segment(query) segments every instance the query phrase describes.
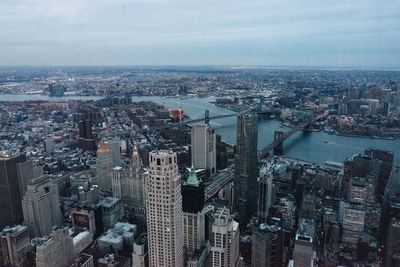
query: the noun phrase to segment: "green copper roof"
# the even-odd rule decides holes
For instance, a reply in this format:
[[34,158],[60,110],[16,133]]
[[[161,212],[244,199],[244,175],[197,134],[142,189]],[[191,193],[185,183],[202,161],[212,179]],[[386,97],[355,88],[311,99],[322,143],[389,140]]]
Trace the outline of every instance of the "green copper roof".
[[189,176],[186,182],[186,185],[197,186],[195,187],[199,186],[199,181],[196,174],[194,166],[192,166],[190,171]]

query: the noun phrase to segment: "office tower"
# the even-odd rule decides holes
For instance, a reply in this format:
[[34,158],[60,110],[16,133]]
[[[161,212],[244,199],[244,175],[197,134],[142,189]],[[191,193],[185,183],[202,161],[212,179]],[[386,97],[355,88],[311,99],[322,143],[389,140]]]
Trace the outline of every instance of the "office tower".
[[113,168],[112,177],[112,188],[113,196],[122,199],[123,202],[126,208],[127,212],[132,212],[141,215],[145,216],[145,181],[148,175],[145,171],[136,146],[135,146],[132,153],[132,156],[126,169],[119,166]]
[[121,160],[120,159],[121,155],[120,148],[120,139],[117,137],[112,138],[107,140],[110,148],[113,165],[113,167],[122,165],[121,164]]
[[258,126],[258,114],[244,114],[238,115],[237,130],[237,143],[235,159],[234,196],[234,210],[238,212],[240,221],[249,219],[250,216],[256,214],[257,208],[257,179],[259,175],[258,166],[257,150]]
[[315,224],[313,220],[305,219],[300,219],[299,223],[299,227],[296,234],[294,244],[293,256],[294,266],[297,267],[310,267],[314,266],[315,255],[314,244],[315,228]]
[[86,139],[91,139],[93,138],[92,129],[92,124],[90,120],[81,120],[83,121],[79,121],[79,137]]
[[149,166],[150,174],[147,183],[147,192],[148,194],[146,202],[147,223],[150,267],[162,266],[183,266],[183,228],[181,184],[181,178],[178,172],[177,157],[175,152],[164,150],[150,152],[149,157]]
[[95,150],[95,141],[93,137],[92,130],[92,122],[89,120],[80,120],[78,124],[79,130],[78,147],[84,150]]
[[63,85],[55,83],[52,83],[48,85],[49,95],[51,97],[60,97],[64,96],[65,87]]
[[39,243],[36,247],[36,267],[47,267],[51,266],[64,267],[68,267],[74,262],[73,247],[73,238],[69,236],[69,230],[66,226],[65,228],[57,228],[51,232],[50,236],[41,239]]
[[197,169],[207,169],[210,175],[216,173],[216,137],[215,130],[211,128],[206,124],[197,124],[192,126],[191,133],[191,154],[192,162],[193,166]]
[[398,218],[392,218],[391,220],[386,238],[384,253],[384,266],[387,267],[395,267],[400,266],[400,219]]
[[142,233],[135,241],[133,246],[132,257],[132,267],[144,267],[148,266],[148,248],[147,237],[146,233]]
[[365,155],[366,155],[376,160],[380,160],[381,161],[381,165],[380,174],[378,178],[376,189],[376,193],[377,201],[380,202],[382,201],[384,195],[385,189],[392,171],[394,156],[393,152],[391,151],[374,148],[370,148],[366,150],[365,151]]
[[112,192],[112,171],[113,167],[112,156],[110,148],[108,142],[103,139],[102,139],[98,147],[97,153],[96,164],[96,174],[99,187],[100,190]]
[[17,155],[10,152],[3,152],[0,156],[0,201],[1,205],[0,214],[0,230],[6,226],[10,226],[22,223],[23,217],[21,203],[21,199],[22,197],[20,189],[23,187],[18,178],[18,164],[26,161],[25,155]]
[[42,176],[32,180],[28,183],[27,190],[23,198],[22,203],[24,222],[29,228],[33,237],[41,237],[50,233],[53,227],[61,224],[62,217],[60,208],[58,186],[50,180],[50,178],[46,176]]
[[275,267],[282,267],[283,239],[283,235],[280,227],[274,225],[262,224],[253,232],[252,239],[252,251],[251,266],[256,267],[262,266]]
[[202,212],[204,204],[204,188],[203,184],[198,181],[194,167],[192,167],[189,176],[187,180],[182,187],[182,197],[183,219],[183,228],[184,246],[189,256],[195,251],[199,249],[205,240],[205,214]]
[[210,220],[210,241],[211,245],[210,252],[211,259],[210,260],[210,267],[221,267],[226,266],[235,267],[239,266],[239,223],[233,220],[230,211],[227,207],[218,207],[212,212]]
[[18,225],[11,228],[4,228],[0,235],[0,262],[2,266],[22,267],[27,265],[26,258],[26,253],[30,248],[30,241],[29,230],[27,226]]
[[271,207],[274,198],[273,195],[274,190],[273,189],[273,177],[271,172],[266,167],[262,167],[260,171],[260,176],[258,179],[258,219],[260,224],[262,223],[266,223],[267,221],[269,208]]
[[226,143],[222,141],[221,135],[216,135],[216,165],[218,170],[226,169],[224,168],[228,167],[227,143],[226,145]]
[[21,197],[23,196],[26,191],[27,187],[27,184],[29,180],[36,177],[34,173],[34,166],[32,160],[28,160],[30,159],[27,160],[19,163],[17,163],[17,172],[19,181]]
[[365,210],[363,206],[359,204],[341,201],[339,211],[339,222],[342,223],[342,241],[355,246],[362,235],[364,230],[365,218]]
[[309,191],[304,191],[303,193],[303,197],[301,205],[301,208],[299,213],[299,217],[302,218],[314,219],[315,217],[315,210],[316,212],[315,203],[315,198],[313,192]]

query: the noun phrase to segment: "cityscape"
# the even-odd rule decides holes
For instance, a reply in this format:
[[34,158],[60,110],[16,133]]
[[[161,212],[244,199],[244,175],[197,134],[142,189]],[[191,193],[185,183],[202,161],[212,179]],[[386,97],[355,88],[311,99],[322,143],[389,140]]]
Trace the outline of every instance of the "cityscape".
[[0,211],[0,267],[400,267],[400,1],[345,1],[235,1],[127,0],[13,1],[0,1]]

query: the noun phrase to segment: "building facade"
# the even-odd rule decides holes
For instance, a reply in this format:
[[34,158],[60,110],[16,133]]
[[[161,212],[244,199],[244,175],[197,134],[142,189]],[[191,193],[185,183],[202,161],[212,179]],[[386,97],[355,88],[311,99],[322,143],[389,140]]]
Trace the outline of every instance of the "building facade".
[[109,146],[108,142],[103,139],[98,146],[96,164],[96,174],[99,187],[100,190],[112,192],[112,175],[113,163],[111,150]]
[[178,267],[183,266],[183,228],[181,184],[181,178],[178,172],[177,157],[175,152],[164,150],[154,151],[149,153],[149,178],[147,182],[147,190],[148,194],[146,202],[147,225],[148,235],[149,259],[149,266],[174,266]]
[[211,128],[206,124],[197,124],[192,126],[191,133],[191,154],[192,162],[193,166],[197,169],[207,169],[210,175],[216,173],[216,137],[215,130]]
[[24,222],[29,228],[33,237],[41,237],[50,233],[53,227],[61,224],[62,217],[59,200],[58,186],[46,176],[42,176],[32,180],[28,183],[27,190],[23,198],[22,203]]

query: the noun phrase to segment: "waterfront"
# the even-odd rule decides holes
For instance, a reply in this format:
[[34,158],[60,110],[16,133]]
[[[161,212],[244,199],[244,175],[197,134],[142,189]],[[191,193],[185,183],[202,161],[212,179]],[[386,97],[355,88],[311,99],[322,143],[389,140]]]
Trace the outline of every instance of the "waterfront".
[[100,99],[103,97],[97,96],[87,96],[71,95],[60,97],[51,97],[47,95],[33,94],[0,94],[0,101],[33,101],[37,100],[37,101],[41,100],[46,101],[53,101],[66,102],[70,100],[85,100],[83,101],[96,100]]
[[[363,152],[367,147],[373,147],[391,150],[395,153],[395,163],[400,164],[400,140],[390,140],[352,137],[332,135],[322,132],[306,132],[308,133],[299,132],[287,140],[284,145],[284,151],[286,156],[317,163],[323,163],[326,161],[332,161],[341,162],[355,154]],[[212,97],[206,98],[197,98],[197,97],[182,99],[176,98],[152,97],[133,97],[133,101],[153,101],[157,103],[162,104],[169,108],[177,108],[181,107],[187,115],[193,118],[199,118],[204,115],[204,109],[210,110],[210,116],[224,114],[230,114],[234,112],[217,106],[209,102],[216,100]],[[280,130],[286,131],[290,128],[283,127],[279,121],[273,120],[265,120],[259,122],[259,129],[258,148],[260,149],[271,143],[274,137],[274,130]],[[234,144],[236,143],[236,117],[230,117],[211,121],[210,125],[215,128],[217,133],[220,134],[225,141]]]

